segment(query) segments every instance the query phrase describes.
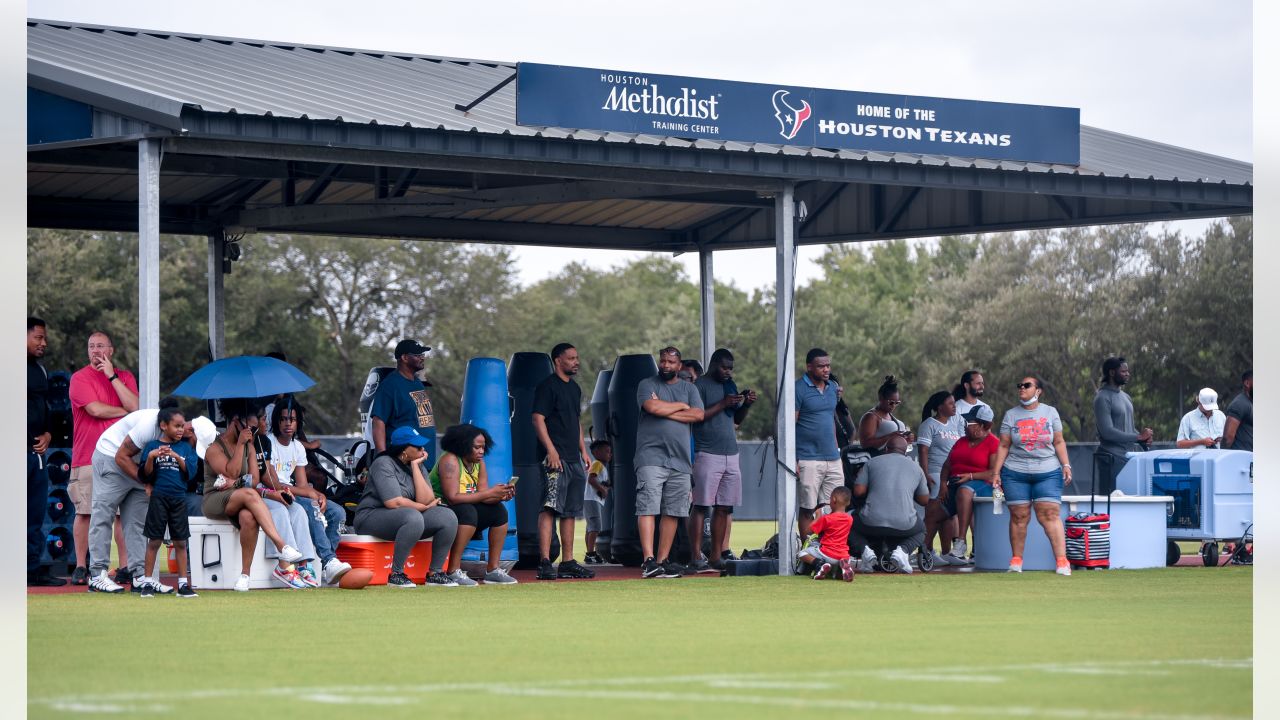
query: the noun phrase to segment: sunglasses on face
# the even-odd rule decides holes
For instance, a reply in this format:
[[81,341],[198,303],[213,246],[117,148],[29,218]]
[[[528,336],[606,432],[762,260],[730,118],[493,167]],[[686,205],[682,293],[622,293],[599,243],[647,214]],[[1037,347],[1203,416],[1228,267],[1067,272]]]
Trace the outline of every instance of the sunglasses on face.
[[1015,386],[1019,389],[1027,389],[1035,387],[1034,383],[1028,382],[1023,382],[1025,383],[1020,383]]

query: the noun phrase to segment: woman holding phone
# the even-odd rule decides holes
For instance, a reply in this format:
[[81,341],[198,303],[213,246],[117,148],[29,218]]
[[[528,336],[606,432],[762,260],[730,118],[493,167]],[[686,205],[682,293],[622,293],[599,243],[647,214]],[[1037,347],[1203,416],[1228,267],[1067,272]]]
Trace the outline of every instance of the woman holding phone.
[[900,398],[898,381],[894,375],[887,375],[878,391],[878,403],[861,418],[858,429],[859,445],[874,456],[882,454],[891,436],[898,435],[906,439],[909,444],[914,444],[916,439],[908,425],[894,416],[893,411],[903,403]]
[[292,564],[303,559],[303,554],[286,542],[278,531],[264,498],[270,495],[269,491],[256,489],[261,479],[258,463],[251,461],[253,439],[258,429],[258,414],[252,401],[222,401],[222,414],[228,418],[227,429],[220,435],[214,436],[207,445],[197,436],[197,454],[203,458],[205,466],[204,495],[201,508],[205,518],[229,520],[239,531],[242,554],[242,572],[233,589],[243,592],[250,589],[250,570],[258,539],[257,532],[259,527],[279,551],[279,561],[272,574],[293,587]]
[[440,442],[443,453],[429,475],[433,489],[457,516],[458,529],[448,563],[447,575],[460,586],[473,586],[478,584],[459,568],[465,546],[480,531],[488,530],[487,570],[484,580],[486,584],[513,584],[517,581],[501,569],[499,562],[508,527],[508,513],[503,503],[515,495],[514,485],[500,484],[489,487],[485,455],[493,446],[492,437],[483,429],[467,423],[449,427]]
[[424,476],[421,467],[428,456],[424,448],[430,442],[412,427],[402,426],[394,429],[389,436],[387,450],[376,458],[370,466],[368,479],[354,517],[355,532],[394,541],[391,571],[386,584],[391,587],[412,588],[416,587],[404,571],[409,556],[418,540],[430,539],[433,544],[426,583],[427,587],[457,587],[456,583],[443,572],[445,557],[450,551],[457,529],[457,517],[447,508],[443,507]]

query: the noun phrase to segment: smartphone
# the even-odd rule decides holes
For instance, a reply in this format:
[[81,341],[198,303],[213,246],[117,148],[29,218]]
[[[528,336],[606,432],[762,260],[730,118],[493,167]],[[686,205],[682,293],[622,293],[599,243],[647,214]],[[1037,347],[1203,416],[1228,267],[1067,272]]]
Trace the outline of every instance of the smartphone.
[[510,479],[508,485],[513,489],[515,488],[519,479],[520,479],[518,475],[513,475]]

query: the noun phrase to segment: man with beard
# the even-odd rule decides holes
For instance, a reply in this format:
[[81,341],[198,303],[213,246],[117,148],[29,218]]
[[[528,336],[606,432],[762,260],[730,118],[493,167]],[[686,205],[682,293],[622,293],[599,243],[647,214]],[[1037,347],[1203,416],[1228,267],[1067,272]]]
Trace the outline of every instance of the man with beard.
[[[540,580],[553,580],[559,578],[594,578],[594,571],[578,563],[573,557],[575,517],[583,511],[586,480],[587,455],[580,424],[581,406],[581,390],[573,378],[579,372],[580,360],[576,348],[569,343],[559,343],[551,351],[553,372],[537,385],[534,392],[532,419],[543,469],[544,492],[538,522],[540,561],[536,577]],[[556,568],[549,559],[553,519],[558,517],[561,546],[561,562]]]
[[1252,370],[1247,370],[1241,375],[1242,385],[1242,390],[1231,402],[1226,412],[1226,420],[1222,448],[1253,451],[1252,391],[1253,387]]
[[[694,489],[693,504],[688,523],[688,530],[691,541],[691,571],[697,573],[718,570],[730,556],[728,547],[734,506],[741,504],[742,486],[736,431],[756,399],[756,392],[748,390],[740,394],[733,380],[734,358],[728,349],[720,348],[713,353],[708,364],[708,372],[694,383],[703,402],[705,420],[692,426],[696,452],[693,465]],[[701,539],[704,517],[712,511],[712,541],[710,555],[711,563],[702,557]]]
[[425,355],[431,348],[411,339],[403,339],[397,345],[394,352],[397,364],[396,372],[388,374],[379,384],[370,409],[373,440],[379,454],[386,451],[391,433],[398,427],[411,427],[428,441],[423,449],[428,453],[423,465],[433,467],[437,458],[435,421],[431,403],[424,383],[418,376],[425,366]]
[[[73,422],[72,465],[68,493],[75,507],[73,529],[76,563],[72,578],[73,585],[86,585],[88,580],[87,559],[93,480],[92,455],[102,434],[122,417],[139,409],[137,382],[130,372],[115,365],[113,342],[104,332],[95,332],[88,337],[88,364],[71,375],[69,390]],[[123,569],[115,578],[116,584],[125,584],[130,580],[124,570],[130,566],[121,524],[118,518],[115,522],[115,539],[119,552],[119,567]]]
[[[696,386],[677,377],[681,367],[681,354],[677,348],[669,346],[659,351],[658,375],[640,381],[637,390],[637,400],[641,410],[638,423],[635,454],[637,527],[643,556],[642,578],[670,578],[683,576],[684,569],[669,559],[670,552],[680,520],[688,516],[691,499],[691,476],[690,425],[704,421],[703,403]],[[656,556],[653,549],[656,516],[660,516]]]
[[962,416],[973,407],[978,405],[987,406],[985,402],[981,400],[985,390],[985,384],[983,376],[979,370],[968,370],[963,373],[958,384],[953,388],[952,395],[956,402],[956,416]]
[[1102,385],[1095,396],[1094,409],[1100,446],[1098,452],[1107,454],[1109,462],[1104,462],[1103,476],[1095,479],[1095,489],[1107,493],[1114,491],[1116,478],[1127,461],[1127,453],[1135,450],[1134,443],[1148,444],[1154,436],[1151,428],[1144,428],[1141,433],[1137,432],[1134,425],[1132,400],[1121,388],[1130,381],[1130,370],[1124,357],[1113,357],[1106,358],[1102,365]]

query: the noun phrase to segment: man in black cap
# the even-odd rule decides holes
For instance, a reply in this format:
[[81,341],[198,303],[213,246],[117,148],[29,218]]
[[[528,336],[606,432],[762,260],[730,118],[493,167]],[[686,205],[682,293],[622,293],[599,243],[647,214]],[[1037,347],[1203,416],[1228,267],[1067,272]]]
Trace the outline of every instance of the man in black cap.
[[411,339],[403,339],[397,345],[394,352],[397,364],[396,372],[388,374],[379,384],[370,411],[373,439],[376,448],[379,453],[386,451],[391,433],[398,427],[411,427],[427,440],[425,466],[433,467],[437,458],[435,422],[431,402],[428,396],[427,384],[417,377],[425,365],[425,354],[431,349]]

